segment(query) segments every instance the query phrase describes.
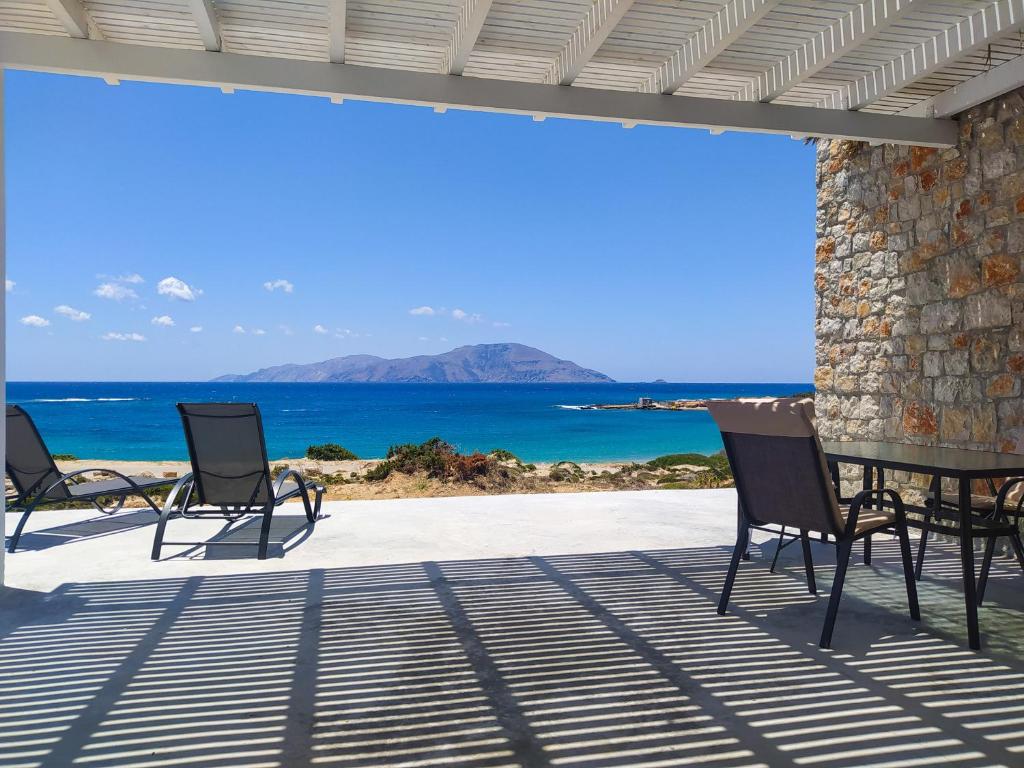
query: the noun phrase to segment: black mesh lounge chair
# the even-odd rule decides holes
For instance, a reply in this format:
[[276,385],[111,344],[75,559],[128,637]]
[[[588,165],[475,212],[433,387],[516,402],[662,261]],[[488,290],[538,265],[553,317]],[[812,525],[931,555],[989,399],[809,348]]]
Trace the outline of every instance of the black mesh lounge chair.
[[[920,618],[905,511],[901,497],[891,489],[872,489],[859,492],[847,507],[839,503],[813,419],[813,400],[782,399],[744,402],[709,402],[709,411],[719,427],[736,484],[741,511],[738,536],[717,612],[724,615],[741,558],[747,548],[750,526],[781,525],[799,530],[804,541],[810,531],[834,536],[837,548],[837,566],[819,646],[829,648],[853,542],[879,531],[895,532],[899,539],[911,616],[916,620]],[[811,576],[810,547],[804,545],[805,563]]]
[[[14,489],[14,494],[6,498],[7,511],[21,511],[21,517],[7,543],[8,552],[14,553],[30,515],[39,507],[65,505],[69,502],[90,502],[103,513],[110,514],[119,511],[127,497],[136,496],[142,499],[159,515],[160,509],[146,492],[174,483],[173,479],[145,477],[130,477],[109,469],[93,468],[66,473],[60,472],[29,414],[18,405],[8,405],[6,409],[6,470]],[[104,472],[109,477],[91,481],[84,480],[85,475]],[[103,507],[102,499],[114,499],[113,507]]]
[[[192,468],[192,472],[181,478],[171,491],[157,526],[151,559],[159,560],[162,544],[202,545],[210,542],[163,542],[167,522],[171,517],[200,518],[216,517],[232,521],[247,515],[263,515],[258,547],[258,559],[266,559],[273,509],[289,499],[301,498],[308,521],[314,524],[319,514],[324,488],[304,480],[298,472],[288,469],[272,479],[267,457],[263,428],[258,406],[250,403],[179,403],[177,407],[182,418]],[[315,501],[312,505],[308,493],[313,490]],[[243,542],[216,542],[222,544]]]

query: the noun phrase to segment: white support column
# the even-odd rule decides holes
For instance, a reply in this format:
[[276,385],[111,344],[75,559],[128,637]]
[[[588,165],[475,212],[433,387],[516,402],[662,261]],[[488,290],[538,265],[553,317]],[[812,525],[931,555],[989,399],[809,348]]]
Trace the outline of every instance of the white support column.
[[347,0],[328,0],[328,36],[329,60],[333,63],[344,63],[345,57]]
[[820,101],[818,106],[840,109],[857,110],[869,105],[985,47],[996,40],[1018,31],[1024,26],[1024,0],[999,0],[988,5],[924,41]]
[[212,4],[211,0],[187,0],[205,47],[209,51],[220,51],[222,46],[220,28],[215,9]]
[[[4,84],[5,70],[0,66],[0,278],[4,278],[5,290],[0,296],[0,373],[4,386],[0,393],[0,403],[6,413],[6,243],[5,195],[4,144]],[[0,588],[4,586],[6,548],[0,545]],[[6,430],[0,430],[0,454],[3,458],[6,468]],[[0,543],[4,540],[6,508],[4,514],[0,514]],[[3,476],[6,480],[6,469]]]
[[585,67],[633,4],[635,0],[596,0],[593,4],[568,41],[552,65],[546,77],[546,82],[551,84],[570,85]]
[[64,27],[70,37],[84,39],[89,38],[89,16],[80,0],[45,0],[48,6]]
[[494,0],[463,0],[458,15],[450,46],[442,66],[442,74],[462,75]]
[[781,0],[733,0],[718,11],[671,56],[641,87],[641,92],[672,94],[726,49],[777,5]]
[[930,0],[865,0],[807,41],[758,75],[756,82],[742,92],[740,98],[747,100],[770,101],[810,78],[842,57],[855,50],[883,30],[902,18],[913,9],[919,8]]

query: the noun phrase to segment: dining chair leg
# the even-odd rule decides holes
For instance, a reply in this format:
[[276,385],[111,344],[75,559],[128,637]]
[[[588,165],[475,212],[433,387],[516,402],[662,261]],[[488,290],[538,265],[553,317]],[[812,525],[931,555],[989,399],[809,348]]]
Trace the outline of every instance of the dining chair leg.
[[864,564],[870,566],[871,564],[872,542],[872,538],[870,534],[864,537]]
[[777,562],[784,545],[785,526],[781,527],[776,549],[769,569],[770,573],[774,573]]
[[853,540],[849,538],[840,542],[837,549],[837,564],[824,625],[819,644],[820,648],[830,648],[832,636],[852,548]]
[[977,605],[982,606],[983,602],[989,574],[994,554],[997,537],[991,536],[987,538],[981,570],[977,585]]
[[808,531],[802,529],[800,534],[807,584],[808,590],[810,594],[817,594],[816,583]]
[[911,619],[920,620],[920,610],[914,571],[914,564],[905,517],[897,523],[897,533],[899,540]]
[[[915,574],[915,579],[919,581],[921,579],[924,559],[929,532],[926,528],[922,528],[918,549],[918,554],[914,572]],[[930,515],[926,515],[924,519],[925,526],[930,522]]]
[[1013,532],[1010,537],[1011,545],[1013,548],[1019,564],[1023,572],[1024,570],[1024,542],[1022,542],[1020,532]]
[[726,611],[740,561],[746,548],[749,532],[749,528],[746,522],[741,522],[737,542],[734,548],[728,572],[723,587],[722,593],[717,611],[720,615],[724,615]]

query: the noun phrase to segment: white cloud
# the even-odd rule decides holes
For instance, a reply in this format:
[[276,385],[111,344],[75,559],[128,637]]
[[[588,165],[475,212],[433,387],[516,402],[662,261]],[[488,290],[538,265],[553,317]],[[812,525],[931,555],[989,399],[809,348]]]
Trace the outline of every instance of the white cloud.
[[108,332],[101,337],[103,341],[142,342],[146,341],[145,336],[135,332],[124,333],[116,332]]
[[9,293],[13,291],[16,285],[15,281],[6,278],[6,292]]
[[199,333],[203,331],[203,326],[197,325],[195,326],[190,327],[190,332],[195,333]]
[[28,315],[21,318],[20,321],[23,325],[41,328],[50,326],[50,321],[38,315]]
[[233,333],[240,334],[245,334],[246,330],[243,326],[239,325],[236,324],[233,329]]
[[174,320],[168,315],[160,315],[152,318],[151,323],[154,325],[165,327],[171,327],[175,325]]
[[157,290],[158,294],[185,301],[194,301],[198,296],[202,295],[202,291],[173,276],[169,276],[159,281],[157,285]]
[[294,331],[292,330],[290,326],[283,324],[278,327],[284,335],[290,336],[294,335]]
[[417,307],[409,310],[409,314],[416,316],[432,316],[438,313],[433,307],[424,305],[424,306]]
[[115,277],[109,278],[115,282],[133,284],[140,284],[145,282],[143,277],[137,273],[128,273],[130,274],[120,275]]
[[313,331],[318,334],[325,334],[329,333],[328,329],[324,326],[320,324],[316,324],[313,328]]
[[266,334],[266,330],[259,328],[257,328],[252,331],[253,335],[260,336],[262,336]]
[[439,337],[439,341],[443,342],[447,342],[449,338],[441,336],[443,337]]
[[508,322],[498,321],[493,322],[493,327],[500,328],[504,328],[511,327],[511,323]]
[[286,293],[292,293],[294,289],[294,285],[286,279],[276,279],[278,280],[268,281],[263,284],[266,290],[272,292],[279,289]]
[[91,314],[90,313],[76,309],[67,305],[60,305],[54,308],[54,312],[64,316],[75,322],[81,322],[91,319]]
[[430,341],[429,337],[421,336],[417,338],[419,339],[418,340],[422,342],[426,342]]
[[101,298],[119,301],[138,298],[137,294],[134,290],[119,283],[108,282],[100,285],[94,290],[94,295]]
[[478,323],[483,319],[481,315],[476,313],[468,313],[461,309],[457,308],[454,308],[451,313],[452,318],[456,320],[468,323]]
[[350,329],[346,329],[338,328],[335,333],[336,338],[358,338],[361,334],[355,332]]

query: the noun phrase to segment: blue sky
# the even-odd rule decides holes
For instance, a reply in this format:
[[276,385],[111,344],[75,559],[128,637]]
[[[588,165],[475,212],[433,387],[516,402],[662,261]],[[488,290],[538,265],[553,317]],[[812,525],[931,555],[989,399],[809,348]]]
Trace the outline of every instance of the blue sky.
[[6,76],[8,378],[15,380],[195,380],[287,362],[309,362],[358,352],[392,357],[441,352],[463,344],[510,341],[529,344],[624,380],[725,381],[808,381],[813,367],[814,150],[790,138],[615,125],[430,109],[311,98],[126,82],[114,88],[99,80],[9,71]]

